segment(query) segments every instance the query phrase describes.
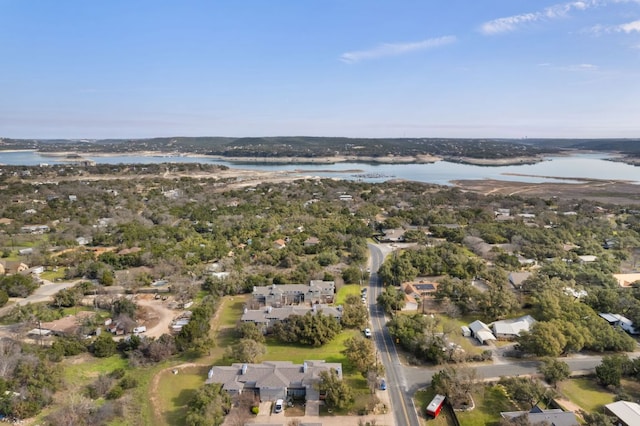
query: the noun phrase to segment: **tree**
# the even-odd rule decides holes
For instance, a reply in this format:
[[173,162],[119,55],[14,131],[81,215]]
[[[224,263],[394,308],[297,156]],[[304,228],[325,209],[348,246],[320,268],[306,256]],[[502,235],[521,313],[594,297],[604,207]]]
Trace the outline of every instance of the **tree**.
[[386,312],[391,313],[401,309],[405,306],[405,302],[404,293],[400,290],[393,287],[386,287],[384,292],[377,296],[377,302]]
[[352,390],[347,383],[342,380],[335,369],[331,369],[326,371],[322,371],[319,376],[320,380],[318,387],[320,393],[325,395],[325,404],[330,408],[344,409],[351,405],[353,398],[353,394]]
[[254,340],[245,338],[232,346],[228,350],[228,356],[239,362],[250,363],[259,362],[261,358],[265,355],[267,351],[265,345]]
[[92,347],[92,351],[95,357],[108,357],[116,353],[117,347],[117,343],[115,342],[110,334],[105,332],[100,334],[93,343]]
[[517,339],[519,346],[524,352],[531,353],[541,356],[548,356],[557,357],[562,353],[566,345],[566,339],[557,325],[551,322],[541,322],[534,323],[529,332],[523,331]]
[[375,369],[376,358],[374,346],[372,340],[359,336],[349,338],[345,342],[345,349],[343,352],[347,358],[356,369],[364,375],[370,370]]
[[549,389],[545,387],[543,383],[536,379],[525,377],[501,377],[498,383],[505,387],[508,393],[515,402],[523,405],[531,409],[543,399],[553,396]]
[[255,341],[259,343],[264,343],[265,339],[264,335],[255,323],[251,322],[241,322],[236,328],[236,332],[239,338],[244,339],[250,339]]
[[601,364],[595,368],[596,375],[598,382],[604,386],[620,386],[620,381],[625,372],[629,370],[631,363],[627,355],[620,355],[616,354],[616,355],[607,356],[603,357]]
[[287,321],[277,321],[272,328],[273,333],[280,341],[291,343],[295,342],[316,347],[321,346],[330,341],[340,332],[341,328],[340,323],[334,317],[323,314],[319,311],[314,314],[308,311],[304,316],[296,315],[292,315],[288,317]]
[[552,358],[545,358],[542,362],[542,364],[538,367],[538,371],[542,374],[546,382],[554,386],[555,387],[557,383],[562,381],[566,379],[570,376],[571,371],[569,365],[565,362]]
[[471,394],[478,387],[477,373],[475,369],[464,367],[461,368],[447,367],[433,375],[431,387],[439,394],[445,395],[454,408],[460,408],[472,405],[471,400]]
[[9,299],[7,292],[1,289],[0,290],[0,307],[4,306],[7,303]]
[[192,398],[187,404],[188,409],[185,421],[186,426],[220,426],[224,422],[225,416],[229,411],[231,407],[231,399],[228,393],[222,389],[222,384],[206,384],[201,388],[197,390]]
[[616,418],[605,415],[607,414],[596,412],[592,413],[588,413],[581,410],[581,414],[587,426],[614,426],[616,423]]
[[341,320],[342,325],[347,328],[357,328],[355,329],[363,328],[367,324],[368,316],[367,307],[363,304],[361,302],[360,298],[356,295],[348,295],[343,306],[343,314]]

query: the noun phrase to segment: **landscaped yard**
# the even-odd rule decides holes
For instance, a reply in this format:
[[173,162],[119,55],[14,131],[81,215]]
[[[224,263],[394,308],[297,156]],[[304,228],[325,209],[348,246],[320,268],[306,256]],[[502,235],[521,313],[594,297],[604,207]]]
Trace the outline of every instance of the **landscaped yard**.
[[356,284],[352,284],[350,285],[345,285],[341,287],[338,291],[337,296],[336,294],[335,304],[338,305],[344,304],[346,299],[348,295],[356,295],[360,298],[362,287]]
[[476,406],[473,410],[466,412],[457,412],[458,419],[462,425],[469,426],[498,425],[501,418],[499,412],[512,411],[518,410],[506,396],[502,387],[498,386],[485,387],[481,392],[474,393],[473,397]]
[[566,398],[579,406],[584,410],[588,412],[594,412],[601,411],[604,405],[613,402],[615,395],[602,387],[596,383],[595,378],[590,378],[579,378],[567,380],[559,384],[558,388],[561,394]]

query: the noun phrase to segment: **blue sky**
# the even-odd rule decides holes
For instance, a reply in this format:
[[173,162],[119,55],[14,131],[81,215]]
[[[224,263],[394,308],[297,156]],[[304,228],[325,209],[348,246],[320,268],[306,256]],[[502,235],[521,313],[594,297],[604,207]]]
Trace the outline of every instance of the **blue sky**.
[[640,0],[589,0],[562,2],[539,0],[338,0],[172,1],[0,0],[0,137],[33,138],[85,138],[179,136],[276,136],[299,135],[362,137],[640,137]]

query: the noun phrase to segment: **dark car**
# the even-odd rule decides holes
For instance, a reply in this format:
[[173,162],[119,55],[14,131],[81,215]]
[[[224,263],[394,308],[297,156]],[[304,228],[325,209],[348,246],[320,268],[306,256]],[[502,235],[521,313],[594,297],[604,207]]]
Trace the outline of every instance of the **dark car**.
[[386,381],[383,379],[381,379],[380,384],[380,390],[386,390],[387,388]]

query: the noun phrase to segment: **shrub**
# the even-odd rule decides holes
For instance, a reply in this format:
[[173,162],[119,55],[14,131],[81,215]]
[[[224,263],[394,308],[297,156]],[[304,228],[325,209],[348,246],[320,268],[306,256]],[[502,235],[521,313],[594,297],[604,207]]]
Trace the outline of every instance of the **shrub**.
[[255,406],[251,407],[251,412],[255,415],[257,415],[259,412],[259,408],[258,406]]
[[124,389],[119,385],[118,385],[114,387],[105,395],[106,399],[112,400],[119,399],[124,393]]

